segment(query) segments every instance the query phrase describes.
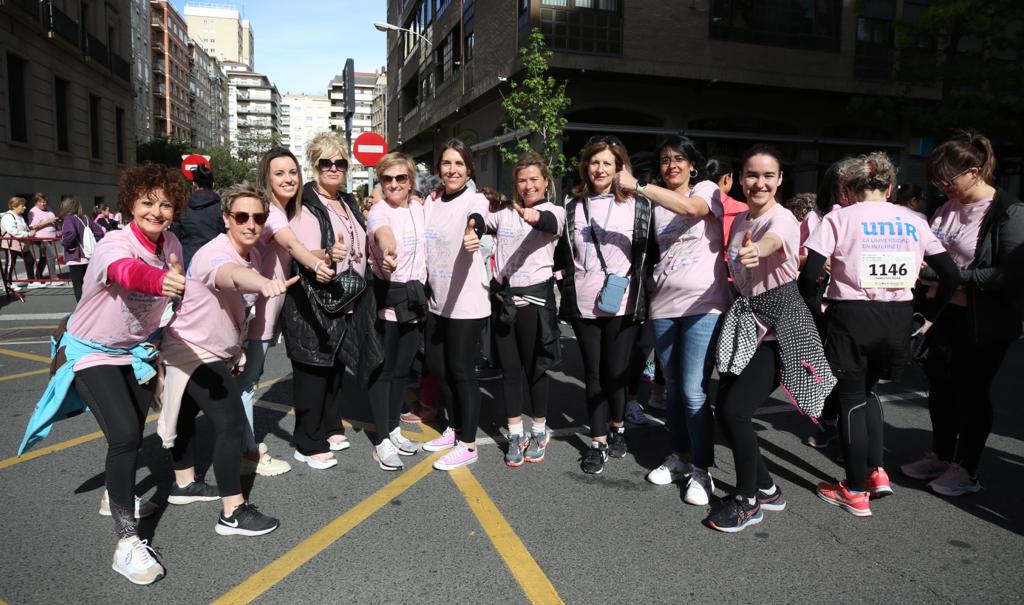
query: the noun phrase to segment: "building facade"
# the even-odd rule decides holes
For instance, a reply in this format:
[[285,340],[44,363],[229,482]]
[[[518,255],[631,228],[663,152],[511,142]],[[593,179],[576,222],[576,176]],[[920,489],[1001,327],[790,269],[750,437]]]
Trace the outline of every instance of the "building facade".
[[224,146],[227,142],[227,79],[223,71],[220,61],[208,54],[199,44],[190,39],[189,44],[190,59],[189,64],[189,98],[191,133],[190,142],[193,147],[207,148]]
[[[359,135],[372,130],[372,109],[374,94],[379,74],[375,72],[354,72],[354,92],[355,108],[351,121],[351,128],[347,136],[349,141],[350,147]],[[369,169],[365,167],[356,160],[353,153],[349,175],[350,191],[355,191],[360,185],[367,185],[371,179]]]
[[64,194],[77,196],[88,210],[98,203],[116,204],[116,185],[122,171],[135,162],[135,128],[132,80],[132,9],[130,0],[108,0],[95,6],[71,0],[40,2],[36,0],[0,3],[0,151],[0,189],[6,197],[44,191],[54,204]]
[[191,36],[209,54],[222,62],[230,61],[244,64],[250,71],[254,69],[253,55],[254,47],[253,33],[249,21],[242,18],[238,10],[230,6],[202,3],[187,3],[184,9],[184,14]]
[[131,51],[130,56],[134,97],[133,113],[135,126],[135,137],[137,142],[142,143],[153,140],[153,112],[151,54],[151,44],[149,0],[130,0],[131,42]]
[[330,117],[331,107],[329,98],[325,96],[298,94],[286,94],[282,95],[281,110],[282,145],[288,148],[298,157],[304,180],[312,179],[312,168],[306,158],[306,145],[316,134],[330,130]]
[[517,49],[526,44],[531,28],[540,28],[554,54],[550,60],[551,74],[568,82],[567,94],[572,99],[563,150],[571,158],[593,133],[617,134],[631,151],[651,151],[658,137],[684,130],[711,154],[737,158],[745,147],[757,141],[779,146],[788,170],[784,193],[813,190],[823,169],[843,155],[883,148],[899,160],[905,179],[923,183],[925,157],[916,152],[914,132],[882,132],[871,124],[847,119],[842,111],[851,95],[866,93],[933,101],[940,97],[936,87],[909,88],[895,81],[894,19],[922,13],[926,0],[851,3],[838,0],[770,0],[740,3],[723,0],[668,2],[661,0],[520,0],[500,3],[475,0],[388,0],[388,22],[415,32],[388,32],[387,132],[389,142],[430,165],[442,141],[455,135],[473,144],[481,183],[509,188],[508,167],[502,165],[496,148],[505,116],[500,103],[508,82],[522,71]]
[[383,136],[385,140],[389,140],[387,133],[387,78],[386,67],[378,75],[375,83],[371,109],[371,127],[373,131]]
[[243,157],[248,157],[262,153],[272,145],[280,142],[282,134],[281,127],[281,97],[276,87],[266,75],[249,70],[247,65],[235,62],[225,62],[224,66],[228,81],[228,106],[229,140],[233,153]]
[[151,71],[153,75],[152,93],[153,105],[153,133],[155,137],[190,141],[192,128],[190,120],[189,79],[189,58],[187,26],[181,15],[165,0],[150,0],[151,29]]

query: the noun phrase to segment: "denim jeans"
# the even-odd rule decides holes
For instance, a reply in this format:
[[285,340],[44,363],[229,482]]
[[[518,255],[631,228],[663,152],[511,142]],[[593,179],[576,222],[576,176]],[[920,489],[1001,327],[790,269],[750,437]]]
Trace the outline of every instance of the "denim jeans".
[[246,361],[243,372],[235,378],[242,395],[243,408],[248,423],[247,430],[243,430],[243,452],[254,452],[259,448],[255,441],[254,430],[253,402],[258,381],[262,375],[267,351],[269,347],[270,341],[248,340],[245,353]]
[[718,333],[720,314],[710,313],[676,318],[653,320],[656,352],[666,379],[667,409],[667,423],[674,451],[678,453],[689,452],[694,466],[708,470],[714,463],[714,424],[712,411],[707,397],[709,380],[713,369],[714,355],[713,347]]

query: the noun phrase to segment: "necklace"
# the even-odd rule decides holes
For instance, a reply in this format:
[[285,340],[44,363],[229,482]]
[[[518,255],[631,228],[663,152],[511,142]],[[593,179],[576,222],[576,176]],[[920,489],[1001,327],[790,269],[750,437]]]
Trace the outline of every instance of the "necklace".
[[330,202],[327,205],[329,211],[335,215],[345,226],[349,234],[349,243],[353,250],[354,254],[350,254],[348,257],[350,268],[352,263],[353,259],[357,262],[361,262],[362,254],[355,236],[355,231],[348,213],[348,209],[344,208],[344,216],[335,209]]

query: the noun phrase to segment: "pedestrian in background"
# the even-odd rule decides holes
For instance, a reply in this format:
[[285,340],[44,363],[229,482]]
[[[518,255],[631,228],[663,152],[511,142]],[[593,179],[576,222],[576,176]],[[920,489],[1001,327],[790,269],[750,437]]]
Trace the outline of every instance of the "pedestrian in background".
[[44,193],[35,193],[33,197],[33,205],[28,214],[28,224],[35,232],[35,237],[43,240],[34,244],[36,256],[36,278],[41,280],[44,266],[48,268],[51,287],[62,287],[55,281],[60,278],[56,269],[57,249],[55,245],[55,240],[60,237],[58,230],[59,219],[48,207],[48,199]]
[[929,217],[925,213],[927,206],[924,199],[922,188],[917,184],[905,183],[898,186],[892,198],[894,203],[907,208],[914,213],[927,222]]
[[740,214],[747,212],[749,205],[733,198],[730,194],[734,185],[734,167],[728,159],[720,156],[710,157],[705,166],[705,176],[718,184],[722,193],[721,202],[723,210],[722,222],[725,243],[730,240],[732,224]]
[[38,282],[34,282],[35,272],[34,258],[31,244],[20,241],[16,238],[27,238],[35,236],[35,230],[29,229],[23,216],[27,208],[27,202],[24,197],[15,196],[8,199],[8,211],[0,215],[0,247],[4,254],[4,282],[7,287],[16,292],[20,291],[21,287],[13,281],[16,275],[15,260],[21,257],[25,266],[27,279],[29,280],[29,288],[40,287],[44,285]]
[[810,213],[816,208],[816,194],[812,192],[798,193],[786,201],[784,205],[794,216],[798,221],[802,222],[806,217]]
[[192,172],[194,189],[188,202],[188,211],[174,221],[171,229],[182,243],[184,253],[183,266],[187,269],[195,252],[218,235],[224,232],[224,223],[220,210],[220,197],[214,189],[214,174],[207,166],[200,164]]
[[98,241],[103,238],[104,232],[101,227],[89,219],[82,209],[80,201],[74,196],[65,196],[61,201],[58,212],[58,216],[62,223],[61,231],[62,245],[65,261],[69,270],[76,302],[81,299],[83,280],[92,254]]

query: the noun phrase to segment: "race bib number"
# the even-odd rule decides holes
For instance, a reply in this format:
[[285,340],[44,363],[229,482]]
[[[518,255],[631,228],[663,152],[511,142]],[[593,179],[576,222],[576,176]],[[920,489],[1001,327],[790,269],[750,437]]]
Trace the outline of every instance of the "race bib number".
[[866,252],[861,254],[859,270],[859,279],[861,288],[910,288],[914,286],[918,274],[916,256],[911,252]]

